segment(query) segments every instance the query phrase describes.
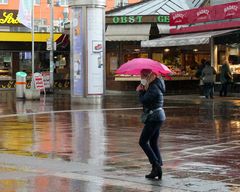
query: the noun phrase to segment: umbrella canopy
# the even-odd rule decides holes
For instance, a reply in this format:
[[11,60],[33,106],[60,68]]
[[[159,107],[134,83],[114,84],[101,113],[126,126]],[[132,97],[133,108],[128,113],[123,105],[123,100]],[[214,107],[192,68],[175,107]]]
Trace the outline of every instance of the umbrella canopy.
[[151,59],[145,58],[135,58],[123,64],[117,69],[115,73],[117,74],[134,75],[140,75],[142,69],[150,69],[155,73],[158,75],[160,74],[164,76],[166,76],[172,73],[172,72],[167,66],[163,64],[158,62]]

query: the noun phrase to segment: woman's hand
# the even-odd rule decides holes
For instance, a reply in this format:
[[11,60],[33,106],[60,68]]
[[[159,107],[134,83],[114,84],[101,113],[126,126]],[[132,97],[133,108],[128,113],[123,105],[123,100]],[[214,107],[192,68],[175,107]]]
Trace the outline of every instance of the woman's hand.
[[136,91],[144,91],[145,90],[143,85],[141,84],[140,83],[136,89]]

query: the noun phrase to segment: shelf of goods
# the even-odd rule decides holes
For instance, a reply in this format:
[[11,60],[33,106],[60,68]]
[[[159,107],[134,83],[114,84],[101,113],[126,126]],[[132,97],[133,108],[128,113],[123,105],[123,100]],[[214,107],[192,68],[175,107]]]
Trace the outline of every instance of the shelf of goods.
[[[140,76],[136,76],[122,75],[116,75],[115,77],[115,81],[140,81]],[[190,76],[184,75],[175,75],[171,76],[171,79],[167,78],[163,78],[166,80],[190,80],[194,79]]]

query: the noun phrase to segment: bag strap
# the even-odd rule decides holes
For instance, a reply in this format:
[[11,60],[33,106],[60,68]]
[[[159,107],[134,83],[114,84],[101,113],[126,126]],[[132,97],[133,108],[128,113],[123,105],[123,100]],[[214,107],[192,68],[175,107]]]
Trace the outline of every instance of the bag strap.
[[157,111],[162,110],[162,107],[159,107],[159,108],[152,110],[149,111],[149,114],[152,114]]

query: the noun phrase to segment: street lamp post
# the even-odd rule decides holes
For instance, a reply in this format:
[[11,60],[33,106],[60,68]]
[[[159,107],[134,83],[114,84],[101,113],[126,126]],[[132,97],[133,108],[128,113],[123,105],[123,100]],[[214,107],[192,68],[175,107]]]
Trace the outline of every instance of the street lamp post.
[[54,0],[51,0],[50,5],[50,40],[49,38],[50,42],[51,45],[49,58],[50,62],[50,88],[52,92],[54,88],[54,62],[53,58],[54,44],[53,31],[54,23],[53,25],[54,19]]
[[[32,78],[33,79],[35,70],[35,66],[34,61],[35,63],[34,58],[35,60],[34,56],[35,58],[34,51],[34,37],[35,39],[34,32],[34,13],[35,15],[34,6],[34,0],[32,0],[32,7],[31,20],[31,24],[32,30],[31,28],[32,38]],[[33,80],[32,81],[33,84]],[[30,85],[32,86],[34,85]]]

